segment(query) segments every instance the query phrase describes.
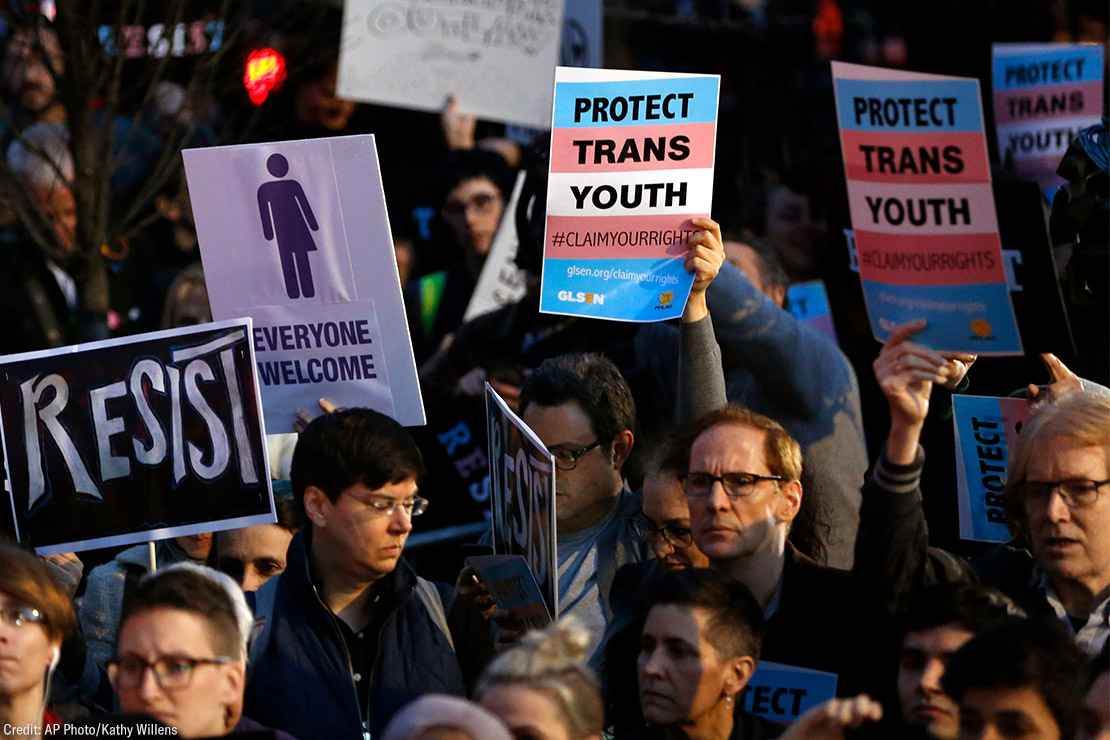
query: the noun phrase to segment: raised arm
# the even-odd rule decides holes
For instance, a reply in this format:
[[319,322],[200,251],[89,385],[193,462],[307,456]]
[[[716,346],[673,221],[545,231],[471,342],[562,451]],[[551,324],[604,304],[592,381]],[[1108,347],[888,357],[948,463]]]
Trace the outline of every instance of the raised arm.
[[727,404],[726,388],[720,349],[715,337],[707,303],[706,293],[710,285],[717,276],[725,259],[725,254],[719,225],[711,219],[694,219],[692,224],[700,229],[689,237],[685,265],[687,270],[694,273],[695,279],[680,325],[680,333],[676,414],[676,423],[682,425]]

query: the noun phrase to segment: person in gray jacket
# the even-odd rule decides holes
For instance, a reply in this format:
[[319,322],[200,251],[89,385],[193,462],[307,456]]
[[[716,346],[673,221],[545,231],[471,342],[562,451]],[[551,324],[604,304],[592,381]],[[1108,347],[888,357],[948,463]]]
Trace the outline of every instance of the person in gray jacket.
[[[144,543],[122,551],[111,561],[93,569],[88,577],[85,593],[80,605],[79,618],[82,632],[86,639],[88,655],[97,665],[103,667],[108,660],[115,655],[118,629],[125,599],[130,590],[150,571],[149,545]],[[159,541],[155,547],[157,567],[190,561],[203,565],[208,555],[212,535],[208,533]]]

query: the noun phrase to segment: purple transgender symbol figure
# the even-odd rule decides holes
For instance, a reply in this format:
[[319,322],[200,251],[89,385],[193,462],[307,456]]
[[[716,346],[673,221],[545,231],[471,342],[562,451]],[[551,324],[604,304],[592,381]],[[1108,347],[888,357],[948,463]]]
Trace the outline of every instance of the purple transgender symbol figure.
[[[310,231],[318,231],[319,227],[301,184],[295,179],[283,180],[279,179],[262,184],[258,189],[257,197],[263,233],[267,241],[272,241],[276,238],[287,294],[290,299],[313,298],[315,293],[308,253],[317,250]],[[267,158],[267,171],[276,178],[282,178],[289,173],[289,164],[283,155],[276,153]]]

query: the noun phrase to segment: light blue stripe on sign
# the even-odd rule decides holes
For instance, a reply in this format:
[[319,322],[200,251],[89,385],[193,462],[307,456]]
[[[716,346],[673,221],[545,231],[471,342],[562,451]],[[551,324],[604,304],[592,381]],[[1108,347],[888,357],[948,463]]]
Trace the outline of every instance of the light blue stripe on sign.
[[1057,50],[1017,54],[996,54],[992,60],[993,72],[993,88],[995,92],[1048,85],[1072,85],[1103,80],[1104,52],[1102,45],[1084,45],[1066,46]]
[[978,132],[983,130],[978,84],[977,80],[871,80],[835,79],[840,130],[884,131],[909,133],[934,131],[957,132]]
[[589,260],[544,259],[540,312],[644,323],[681,317],[693,280],[693,275],[685,270],[682,257],[664,259]]
[[574,128],[646,125],[662,125],[678,123],[710,123],[716,121],[719,85],[719,78],[714,75],[676,78],[601,82],[558,82],[555,87],[554,114],[553,128]]

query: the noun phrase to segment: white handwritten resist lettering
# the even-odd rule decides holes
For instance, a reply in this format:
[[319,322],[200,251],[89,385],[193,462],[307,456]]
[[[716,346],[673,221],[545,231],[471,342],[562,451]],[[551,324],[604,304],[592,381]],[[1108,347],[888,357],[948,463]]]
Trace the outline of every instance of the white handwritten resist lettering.
[[[254,485],[259,479],[247,431],[243,392],[239,385],[234,345],[245,339],[245,331],[240,330],[197,346],[174,349],[171,365],[149,357],[134,364],[127,378],[89,390],[88,404],[94,424],[101,483],[130,476],[132,459],[140,465],[156,466],[172,458],[174,486],[180,483],[187,475],[187,467],[203,481],[215,480],[227,470],[231,461],[231,438],[235,440],[241,482]],[[45,376],[36,375],[20,384],[24,413],[24,432],[27,455],[29,487],[28,509],[33,506],[46,490],[42,432],[43,427],[62,455],[76,492],[102,499],[101,492],[82,459],[73,440],[59,418],[71,400],[67,380],[55,372]],[[131,440],[132,456],[114,455],[111,446],[112,438],[125,432],[124,419],[108,415],[107,400],[129,396],[149,436],[149,444],[134,435]],[[207,430],[210,459],[206,464],[199,440],[186,440],[183,434],[182,413],[184,401],[202,418]],[[230,430],[201,393],[200,383],[221,383],[231,411]],[[148,402],[144,379],[152,391],[170,398],[169,436]],[[40,406],[44,398],[53,396],[49,403]]]

